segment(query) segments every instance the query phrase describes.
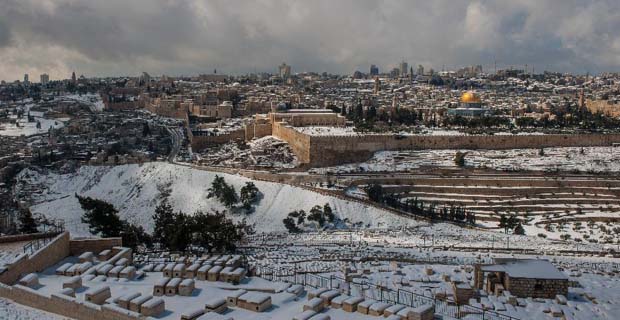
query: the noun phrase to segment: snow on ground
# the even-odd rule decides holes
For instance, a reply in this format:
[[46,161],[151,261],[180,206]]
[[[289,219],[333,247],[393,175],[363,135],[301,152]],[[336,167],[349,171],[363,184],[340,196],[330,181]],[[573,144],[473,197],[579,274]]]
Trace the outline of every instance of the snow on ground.
[[[484,168],[513,171],[525,170],[544,171],[550,170],[592,172],[620,172],[620,148],[614,147],[560,147],[556,148],[545,148],[542,156],[539,149],[480,150],[459,150],[466,153],[465,161],[466,167]],[[455,168],[454,157],[457,150],[410,150],[408,151],[383,151],[375,153],[371,159],[365,162],[317,169],[312,170],[319,173],[328,171],[337,172],[348,172],[369,171],[374,172],[393,171],[408,171],[428,166]]]
[[101,97],[98,93],[88,93],[86,94],[75,94],[63,96],[61,98],[72,100],[88,104],[90,105],[92,111],[103,111],[104,107],[104,104]]
[[[37,134],[46,133],[50,128],[61,128],[64,126],[64,122],[69,120],[68,118],[48,119],[41,117],[43,116],[41,112],[34,112],[34,111],[30,114],[35,117],[35,122],[28,122],[26,117],[25,117],[19,121],[19,128],[13,123],[4,123],[0,124],[0,135],[9,136],[18,136],[22,135],[29,136]],[[41,128],[37,128],[37,121],[39,121],[41,125]]]
[[23,246],[29,243],[29,241],[16,241],[18,242],[0,243],[0,267],[6,264],[9,264],[17,260],[24,255]]
[[[153,229],[152,217],[155,207],[161,202],[162,194],[170,193],[169,200],[175,210],[192,213],[198,210],[208,211],[225,209],[215,198],[207,199],[208,189],[216,174],[222,176],[238,191],[249,179],[237,176],[194,169],[189,167],[165,163],[147,163],[112,167],[102,166],[82,166],[76,173],[60,175],[52,173],[41,174],[32,170],[25,170],[20,174],[17,189],[26,194],[41,187],[43,193],[33,196],[32,212],[43,214],[49,218],[64,219],[67,228],[75,235],[88,235],[88,230],[80,219],[83,212],[74,194],[78,194],[101,199],[112,203],[120,212],[120,216],[134,223],[145,226],[149,230]],[[235,219],[247,218],[248,222],[255,224],[257,232],[285,231],[282,221],[291,211],[302,209],[308,211],[314,206],[329,203],[341,220],[347,218],[353,223],[360,222],[371,227],[380,227],[416,224],[416,222],[370,206],[323,195],[300,188],[271,182],[253,181],[262,194],[262,198],[255,208],[255,212],[249,215],[240,212],[234,214]]]
[[42,311],[18,304],[10,300],[0,298],[0,320],[49,320],[68,319],[61,316],[49,313]]
[[289,145],[285,142],[272,136],[266,136],[261,138],[253,140],[247,143],[243,142],[231,142],[221,145],[210,147],[200,152],[199,159],[199,163],[213,166],[236,167],[246,168],[250,167],[273,168],[293,168],[298,165],[298,161],[297,157],[292,151]]

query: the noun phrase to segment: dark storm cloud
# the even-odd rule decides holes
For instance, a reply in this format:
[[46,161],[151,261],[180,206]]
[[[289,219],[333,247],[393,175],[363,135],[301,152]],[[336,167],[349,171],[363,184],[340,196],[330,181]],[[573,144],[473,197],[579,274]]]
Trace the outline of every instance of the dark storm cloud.
[[445,0],[429,1],[391,0],[387,1],[347,0],[267,0],[245,1],[213,0],[0,0],[0,78],[15,79],[27,72],[35,74],[46,72],[56,78],[65,77],[73,70],[89,75],[137,74],[142,70],[155,74],[194,74],[215,69],[228,73],[241,73],[257,71],[273,71],[278,64],[286,62],[294,66],[294,71],[324,71],[336,73],[350,73],[357,69],[366,70],[371,62],[386,70],[404,59],[412,65],[421,64],[438,69],[481,63],[488,70],[496,60],[500,67],[529,65],[537,68],[573,72],[617,71],[620,65],[620,4],[614,1],[557,0],[479,1]]

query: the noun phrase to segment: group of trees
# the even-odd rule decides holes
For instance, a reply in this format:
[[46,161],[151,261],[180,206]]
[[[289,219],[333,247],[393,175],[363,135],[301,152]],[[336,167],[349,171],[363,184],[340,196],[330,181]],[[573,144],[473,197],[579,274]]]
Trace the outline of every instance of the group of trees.
[[208,198],[216,197],[223,205],[230,209],[234,208],[240,201],[243,207],[249,214],[252,209],[252,205],[256,203],[259,199],[260,192],[253,182],[248,182],[240,189],[240,194],[239,196],[233,186],[227,183],[223,177],[216,175],[216,176],[208,190]]
[[154,225],[154,232],[151,236],[142,226],[132,224],[120,218],[117,210],[113,205],[102,200],[75,195],[84,211],[82,221],[88,225],[91,233],[104,237],[122,237],[123,245],[135,249],[139,246],[150,248],[154,243],[158,243],[163,247],[172,251],[186,251],[193,246],[212,252],[216,251],[220,252],[234,250],[238,242],[248,235],[254,232],[252,226],[248,225],[244,220],[236,224],[222,212],[207,213],[199,211],[191,215],[180,212],[175,212],[170,204],[166,200],[157,206],[153,215]]
[[446,117],[443,121],[444,126],[454,126],[466,128],[487,128],[508,127],[512,126],[510,118],[502,116],[494,116],[472,117],[465,117],[457,115],[450,117]]
[[31,211],[29,210],[31,209],[25,209],[20,211],[19,216],[19,227],[18,232],[24,234],[28,234],[37,233],[38,231],[38,223],[33,216]]
[[91,233],[105,237],[122,237],[123,245],[134,249],[139,245],[143,245],[149,248],[152,244],[152,237],[146,232],[142,226],[138,225],[134,225],[120,218],[118,214],[118,210],[111,204],[101,200],[89,197],[83,197],[76,194],[75,196],[80,204],[81,208],[85,211],[81,219],[83,223],[88,224]]
[[220,252],[234,250],[238,242],[248,235],[254,232],[252,226],[248,225],[244,220],[238,223],[234,223],[231,219],[227,218],[224,212],[217,211],[210,213],[198,211],[191,215],[186,214],[180,211],[175,213],[168,201],[164,201],[160,205],[156,207],[153,217],[154,223],[154,240],[169,250],[176,251],[185,251],[191,246],[201,247],[210,252],[216,251]]
[[511,229],[513,232],[513,234],[521,235],[525,235],[525,231],[520,220],[515,216],[517,215],[511,214],[512,215],[501,214],[500,216],[499,227],[504,229],[504,232],[507,234]]
[[322,206],[316,205],[307,213],[303,210],[296,210],[289,213],[287,217],[283,219],[283,223],[288,231],[291,233],[300,233],[303,231],[303,227],[309,225],[313,225],[315,229],[318,228],[324,228],[326,225],[335,223],[337,219],[330,205],[327,203]]
[[406,108],[397,108],[388,112],[378,112],[377,108],[372,105],[364,108],[360,100],[354,106],[350,108],[348,112],[346,106],[338,107],[333,106],[329,109],[339,112],[343,116],[352,121],[361,129],[366,129],[366,131],[372,131],[374,122],[379,121],[383,122],[389,125],[413,125],[423,123],[426,125],[434,126],[436,122],[434,118],[425,119],[422,110],[413,110]]
[[397,194],[385,194],[382,186],[378,184],[371,184],[366,188],[366,192],[370,200],[381,203],[393,208],[410,213],[414,215],[424,217],[433,221],[450,221],[460,223],[466,223],[472,225],[476,225],[476,217],[474,212],[466,211],[464,206],[458,206],[453,204],[449,206],[445,205],[439,208],[434,202],[426,206],[422,200],[408,198],[403,201]]

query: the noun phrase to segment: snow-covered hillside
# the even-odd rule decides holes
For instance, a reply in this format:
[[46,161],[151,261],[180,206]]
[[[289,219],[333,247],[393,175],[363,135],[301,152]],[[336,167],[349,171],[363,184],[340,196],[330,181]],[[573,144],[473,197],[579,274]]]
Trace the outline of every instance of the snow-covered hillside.
[[[28,194],[30,190],[45,190],[41,193],[32,195],[34,203],[31,211],[43,214],[49,218],[64,219],[67,227],[75,236],[88,235],[88,229],[80,220],[82,212],[74,193],[101,199],[112,203],[120,212],[121,217],[146,227],[150,232],[153,228],[152,217],[155,208],[160,202],[164,194],[169,193],[169,200],[175,209],[190,213],[200,210],[224,210],[223,206],[215,199],[207,199],[207,190],[217,173],[198,170],[183,166],[165,163],[148,163],[140,165],[127,165],[111,167],[83,166],[76,173],[64,174],[48,173],[44,174],[31,170],[25,170],[19,175],[18,192]],[[247,218],[249,222],[255,224],[257,232],[285,231],[282,221],[290,211],[302,209],[307,211],[313,206],[329,203],[341,220],[347,218],[353,223],[362,222],[373,227],[412,225],[416,222],[373,207],[323,195],[303,189],[282,184],[258,181],[254,182],[262,194],[262,198],[251,215],[240,213],[234,213],[235,219]],[[237,176],[218,173],[238,191],[249,179]]]

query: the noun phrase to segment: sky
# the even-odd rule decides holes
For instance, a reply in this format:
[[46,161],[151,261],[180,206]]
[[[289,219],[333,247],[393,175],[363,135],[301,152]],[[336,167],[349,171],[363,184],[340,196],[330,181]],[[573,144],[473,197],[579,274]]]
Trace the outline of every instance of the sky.
[[276,72],[278,65],[284,62],[292,66],[293,73],[307,71],[350,74],[357,70],[368,72],[370,64],[376,64],[383,71],[387,71],[403,60],[416,68],[420,64],[427,68],[453,70],[466,65],[482,65],[485,71],[493,72],[495,63],[500,68],[534,68],[535,73],[545,70],[583,74],[620,71],[620,0],[480,0],[476,1],[454,0],[172,0],[0,0],[0,79],[13,81],[28,73],[32,81],[38,81],[40,73],[48,73],[52,80],[69,78],[72,71],[87,76],[136,76],[145,71],[153,75],[194,75],[204,73],[243,74],[254,72]]

